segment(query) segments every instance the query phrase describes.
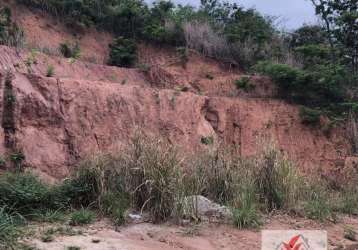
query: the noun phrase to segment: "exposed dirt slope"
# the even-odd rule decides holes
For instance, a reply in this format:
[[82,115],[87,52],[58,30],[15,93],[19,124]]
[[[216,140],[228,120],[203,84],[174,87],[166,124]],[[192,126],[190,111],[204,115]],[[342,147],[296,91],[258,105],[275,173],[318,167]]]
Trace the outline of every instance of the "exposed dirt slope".
[[[298,113],[298,107],[286,103],[275,98],[275,89],[269,79],[257,76],[250,78],[254,87],[247,91],[236,88],[234,81],[243,76],[239,70],[202,57],[194,53],[190,53],[186,66],[181,63],[175,50],[168,48],[158,48],[142,44],[139,51],[139,60],[141,64],[147,64],[146,70],[117,68],[88,62],[88,57],[97,56],[102,59],[106,57],[109,35],[92,30],[80,39],[83,56],[80,60],[73,62],[52,54],[34,53],[25,50],[17,51],[4,46],[0,47],[1,88],[0,93],[0,116],[13,116],[13,128],[3,123],[0,135],[1,154],[10,154],[17,150],[22,151],[26,158],[26,164],[47,177],[62,178],[66,176],[74,164],[88,155],[98,151],[104,151],[112,149],[127,139],[135,127],[140,126],[145,132],[164,135],[174,143],[179,143],[184,149],[192,151],[207,147],[201,143],[201,137],[213,136],[216,142],[221,140],[230,145],[240,146],[242,155],[249,156],[255,153],[261,146],[262,138],[275,140],[279,148],[284,151],[304,169],[323,166],[326,173],[342,167],[346,158],[350,153],[350,147],[343,129],[332,129],[328,135],[319,130],[302,125]],[[30,45],[38,40],[49,42],[52,48],[57,48],[60,41],[75,38],[59,23],[54,27],[55,20],[39,12],[32,12],[22,7],[14,6],[16,19],[25,30]],[[8,88],[5,84],[5,72],[9,70],[14,73],[11,92],[14,105],[6,105],[8,100],[4,96]],[[48,66],[53,65],[55,73],[54,77],[45,77]]]
[[[106,62],[108,57],[108,45],[112,40],[112,36],[108,33],[98,31],[94,29],[76,27],[76,30],[70,29],[65,26],[60,18],[56,18],[42,11],[36,10],[31,11],[26,7],[16,4],[14,0],[0,0],[0,4],[6,5],[10,7],[12,12],[12,18],[24,31],[26,39],[26,47],[31,48],[35,48],[55,55],[59,54],[58,49],[60,43],[69,42],[73,43],[78,42],[80,46],[81,50],[82,59],[88,61],[102,64]],[[73,28],[73,24],[69,23],[68,26]]]
[[[125,140],[137,125],[151,133],[159,133],[168,137],[170,141],[181,144],[187,149],[198,149],[205,146],[200,143],[202,137],[213,136],[215,140],[222,139],[229,144],[239,145],[243,155],[252,155],[259,147],[260,138],[271,135],[280,148],[285,151],[302,166],[322,165],[334,167],[337,160],[343,161],[348,152],[347,142],[333,131],[329,139],[320,131],[302,125],[298,116],[298,108],[287,104],[282,101],[271,99],[239,97],[234,98],[197,95],[191,92],[183,92],[176,90],[152,88],[145,80],[145,76],[134,70],[115,69],[99,65],[90,65],[93,77],[104,78],[107,70],[117,73],[122,78],[128,79],[125,84],[117,82],[86,80],[87,65],[79,61],[71,65],[58,59],[60,63],[54,65],[55,69],[63,67],[64,72],[73,70],[80,80],[58,74],[58,78],[50,78],[42,76],[42,60],[39,61],[33,74],[16,72],[12,82],[13,94],[16,98],[14,113],[16,130],[14,135],[16,146],[24,152],[28,165],[35,167],[50,176],[61,178],[67,174],[71,165],[92,152],[106,150]],[[15,58],[13,51],[2,46],[0,56],[0,65],[9,66],[9,58]],[[4,89],[4,72],[0,80]]]

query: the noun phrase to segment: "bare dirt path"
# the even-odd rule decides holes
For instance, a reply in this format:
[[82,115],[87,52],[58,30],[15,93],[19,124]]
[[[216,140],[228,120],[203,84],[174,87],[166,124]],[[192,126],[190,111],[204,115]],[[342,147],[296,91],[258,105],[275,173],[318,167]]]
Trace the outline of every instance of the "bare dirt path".
[[51,242],[45,243],[38,239],[33,239],[29,241],[41,250],[63,250],[69,247],[80,247],[81,250],[85,249],[102,250],[161,250],[174,249],[197,250],[214,250],[218,249],[231,250],[244,249],[251,250],[260,249],[261,239],[261,230],[269,229],[278,230],[286,229],[301,230],[325,230],[328,232],[329,244],[329,249],[358,249],[357,243],[344,238],[344,230],[348,226],[358,232],[358,218],[348,217],[342,217],[338,223],[328,223],[322,224],[310,220],[302,219],[297,219],[286,216],[275,216],[266,220],[265,225],[261,229],[251,230],[240,230],[235,228],[230,225],[221,225],[210,223],[203,223],[199,225],[181,227],[167,224],[157,225],[147,223],[135,224],[115,229],[114,227],[103,221],[98,222],[95,224],[85,228],[79,228],[85,232],[81,235],[69,236],[58,236]]

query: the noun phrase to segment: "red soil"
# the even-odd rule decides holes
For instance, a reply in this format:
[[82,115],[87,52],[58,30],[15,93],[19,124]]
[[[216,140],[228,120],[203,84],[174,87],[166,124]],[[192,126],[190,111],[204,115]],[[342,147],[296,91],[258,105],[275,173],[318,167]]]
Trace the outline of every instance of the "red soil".
[[[216,142],[223,140],[226,144],[240,146],[242,156],[251,156],[261,147],[260,142],[266,139],[275,141],[278,147],[306,171],[322,167],[326,174],[343,167],[346,158],[350,156],[350,145],[346,137],[344,128],[333,128],[328,135],[323,133],[321,129],[314,129],[301,124],[297,106],[291,105],[275,98],[275,88],[268,78],[253,76],[251,81],[255,88],[247,92],[237,89],[233,82],[243,76],[240,71],[193,53],[189,53],[189,60],[185,68],[179,61],[175,50],[170,48],[158,48],[142,44],[139,50],[139,62],[151,66],[148,72],[142,72],[138,69],[128,69],[112,67],[88,62],[88,58],[95,57],[97,62],[105,62],[111,35],[93,30],[79,36],[73,36],[70,31],[53,18],[39,12],[31,12],[23,7],[13,6],[15,19],[25,30],[28,44],[55,49],[63,40],[79,41],[83,57],[75,63],[55,55],[48,55],[40,53],[31,54],[28,50],[16,51],[7,47],[0,47],[0,71],[2,72],[1,83],[4,87],[4,71],[11,69],[15,74],[13,85],[16,102],[14,113],[16,132],[13,136],[16,142],[16,147],[24,152],[27,164],[46,177],[63,178],[68,174],[72,166],[88,155],[98,151],[106,151],[127,140],[134,128],[139,125],[146,132],[165,136],[174,143],[178,143],[186,150],[197,150],[207,147],[200,142],[203,136],[213,136]],[[55,73],[54,77],[45,77],[49,65],[53,65]],[[35,57],[35,62],[30,67],[25,63],[29,57]],[[0,153],[5,154],[10,151],[1,144]],[[4,133],[1,128],[0,141],[4,140]],[[0,116],[3,112],[3,102],[1,101]],[[0,91],[1,100],[4,92]]]

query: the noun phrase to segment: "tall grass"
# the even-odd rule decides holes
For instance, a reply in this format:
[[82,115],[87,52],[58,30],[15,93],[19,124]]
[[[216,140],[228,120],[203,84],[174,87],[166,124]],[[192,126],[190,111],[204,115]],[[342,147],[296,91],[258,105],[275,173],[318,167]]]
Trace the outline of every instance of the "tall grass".
[[113,154],[101,154],[83,161],[69,178],[55,186],[48,186],[32,175],[25,173],[11,173],[0,176],[0,243],[15,241],[18,236],[18,225],[27,220],[36,220],[53,222],[64,220],[63,214],[76,209],[83,209],[72,216],[74,221],[93,221],[94,215],[83,212],[89,209],[100,215],[110,217],[116,225],[125,224],[125,213],[128,207],[143,212],[148,212],[153,222],[160,222],[170,219],[179,219],[183,218],[187,197],[202,195],[216,202],[231,207],[234,225],[240,228],[255,227],[261,225],[261,215],[274,210],[290,213],[291,212],[321,221],[333,218],[336,212],[352,214],[357,213],[358,198],[355,185],[358,174],[350,172],[345,180],[346,185],[341,186],[339,190],[332,190],[326,182],[317,177],[312,181],[302,176],[295,165],[286,158],[272,143],[268,143],[255,157],[247,158],[240,157],[237,149],[211,145],[208,149],[193,156],[181,154],[176,147],[161,138],[149,137],[137,132],[121,150]]
[[178,154],[176,147],[161,139],[146,137],[140,133],[136,133],[125,150],[117,158],[121,172],[125,172],[125,185],[128,191],[131,195],[131,202],[134,207],[142,211],[149,211],[155,222],[164,220],[178,212],[175,206],[181,198],[183,189],[182,182],[183,178],[181,157]]
[[298,172],[297,167],[293,163],[286,159],[284,155],[278,151],[273,143],[267,143],[258,157],[256,161],[256,166],[254,176],[256,180],[257,186],[261,201],[265,204],[268,210],[281,209],[287,209],[285,210],[293,209],[298,205],[303,197],[305,190],[305,183],[302,176]]
[[16,241],[20,236],[20,232],[18,228],[18,225],[22,222],[21,217],[20,217],[7,213],[5,207],[0,207],[0,249],[3,249],[12,248],[16,245]]

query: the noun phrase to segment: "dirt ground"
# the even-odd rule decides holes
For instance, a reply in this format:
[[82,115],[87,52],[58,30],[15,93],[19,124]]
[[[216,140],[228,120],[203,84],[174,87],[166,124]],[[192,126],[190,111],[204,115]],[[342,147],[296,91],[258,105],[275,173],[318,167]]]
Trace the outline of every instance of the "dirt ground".
[[[328,232],[329,249],[339,250],[340,249],[358,249],[358,244],[344,238],[344,231],[348,226],[358,232],[358,217],[341,217],[337,223],[320,223],[306,219],[298,219],[283,215],[277,215],[265,220],[265,224],[260,229],[246,230],[239,230],[230,225],[221,225],[213,223],[202,223],[198,225],[182,226],[176,226],[172,224],[166,224],[156,225],[147,223],[133,224],[118,228],[113,227],[106,221],[99,221],[94,224],[87,227],[75,228],[81,230],[83,234],[72,236],[57,236],[52,242],[46,243],[42,242],[38,237],[34,236],[26,242],[31,244],[42,250],[59,250],[68,249],[68,247],[80,247],[81,250],[85,249],[102,250],[164,250],[169,249],[202,250],[214,250],[218,249],[231,250],[243,249],[252,250],[261,249],[261,230],[324,230]],[[50,226],[39,226],[39,231],[47,229]]]

